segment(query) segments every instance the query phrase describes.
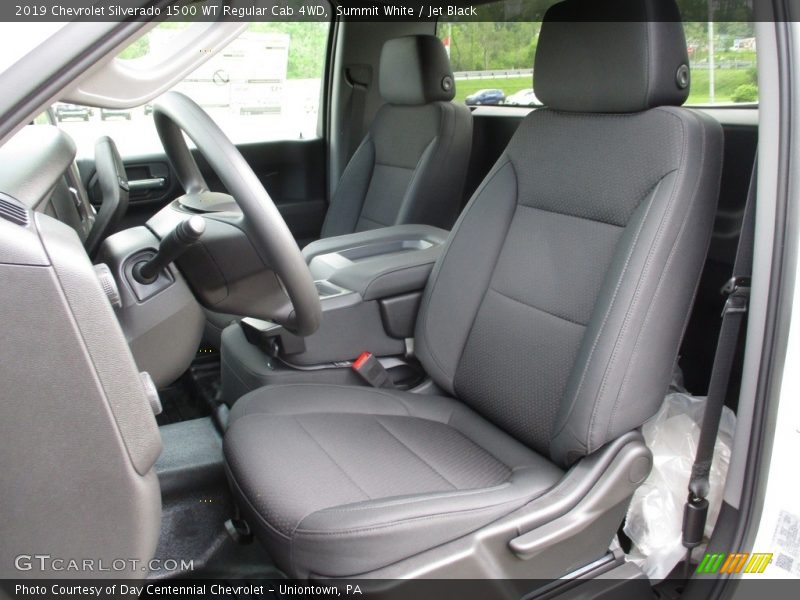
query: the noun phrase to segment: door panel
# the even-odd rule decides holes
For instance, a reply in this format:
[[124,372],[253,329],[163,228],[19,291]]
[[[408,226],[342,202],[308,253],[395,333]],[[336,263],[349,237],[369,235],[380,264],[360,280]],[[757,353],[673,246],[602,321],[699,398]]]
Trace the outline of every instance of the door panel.
[[[239,146],[240,151],[269,193],[301,247],[318,238],[327,209],[325,194],[326,168],[324,139],[273,141]],[[124,159],[131,190],[128,212],[118,225],[117,230],[144,224],[150,217],[183,192],[164,154],[152,154]],[[95,206],[101,203],[93,159],[80,159],[79,164],[82,179]],[[225,191],[219,177],[213,173],[204,158],[197,151],[193,151],[197,163],[210,188],[216,191]]]

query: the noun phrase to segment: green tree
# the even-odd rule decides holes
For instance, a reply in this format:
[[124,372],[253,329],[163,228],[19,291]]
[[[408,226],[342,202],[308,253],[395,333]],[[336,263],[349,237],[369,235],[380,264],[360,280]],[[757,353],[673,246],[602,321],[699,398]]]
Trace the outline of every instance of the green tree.
[[148,54],[150,47],[148,35],[144,35],[128,46],[119,54],[119,58],[124,59],[134,59],[139,58]]
[[746,102],[756,102],[758,99],[758,87],[753,84],[742,84],[735,89],[731,96],[731,100],[735,103]]
[[461,22],[457,23],[441,23],[437,30],[441,40],[450,35],[450,59],[454,71],[490,70],[495,69],[524,69],[532,67],[537,43],[540,24],[532,22]]
[[250,24],[249,31],[288,34],[290,39],[287,72],[287,78],[294,79],[320,78],[323,74],[328,36],[330,25],[324,22],[259,22]]

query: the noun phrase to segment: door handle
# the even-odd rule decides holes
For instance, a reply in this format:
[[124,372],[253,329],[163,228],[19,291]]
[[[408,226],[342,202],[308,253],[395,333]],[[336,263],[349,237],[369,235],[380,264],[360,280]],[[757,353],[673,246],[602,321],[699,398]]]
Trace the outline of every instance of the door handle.
[[166,178],[162,177],[156,177],[154,178],[132,180],[128,181],[128,185],[131,192],[162,189],[166,186]]

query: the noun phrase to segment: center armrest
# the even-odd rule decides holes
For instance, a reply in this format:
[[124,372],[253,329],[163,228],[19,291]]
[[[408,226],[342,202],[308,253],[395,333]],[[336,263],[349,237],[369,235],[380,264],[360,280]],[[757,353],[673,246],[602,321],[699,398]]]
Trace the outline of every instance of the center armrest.
[[[245,327],[223,336],[223,355],[228,363],[226,369],[237,369],[239,379],[264,368],[264,351],[273,351],[276,338],[280,337],[280,355],[285,364],[300,368],[324,365],[328,369],[348,363],[367,350],[377,357],[402,357],[407,350],[406,339],[413,337],[416,318],[422,293],[434,264],[442,251],[449,232],[429,226],[401,225],[325,239],[310,244],[303,251],[316,284],[322,310],[322,318],[318,331],[304,338],[298,338],[268,322],[246,319]],[[276,370],[271,367],[259,381],[263,383],[274,378]],[[247,342],[258,347],[254,351]],[[224,392],[228,397],[234,392]]]
[[435,262],[440,255],[448,234],[445,230],[423,225],[400,225],[320,240],[307,246],[303,251],[315,280],[328,282],[357,293],[366,301],[423,289]]

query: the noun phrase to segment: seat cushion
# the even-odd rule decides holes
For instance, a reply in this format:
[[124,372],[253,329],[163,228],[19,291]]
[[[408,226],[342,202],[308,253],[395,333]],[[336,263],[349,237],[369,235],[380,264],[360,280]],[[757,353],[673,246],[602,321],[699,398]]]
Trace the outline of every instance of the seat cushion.
[[552,486],[564,473],[453,399],[371,388],[304,384],[262,388],[242,397],[232,410],[224,450],[232,486],[253,528],[279,565],[290,575],[352,576],[376,569],[469,533],[517,509]]

